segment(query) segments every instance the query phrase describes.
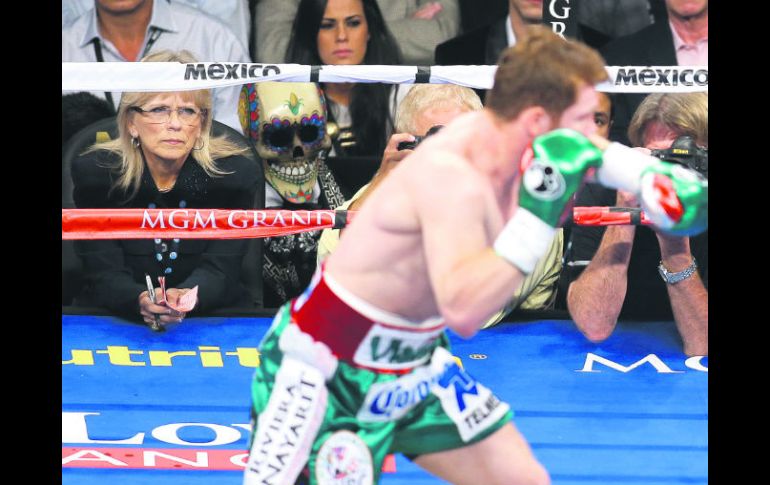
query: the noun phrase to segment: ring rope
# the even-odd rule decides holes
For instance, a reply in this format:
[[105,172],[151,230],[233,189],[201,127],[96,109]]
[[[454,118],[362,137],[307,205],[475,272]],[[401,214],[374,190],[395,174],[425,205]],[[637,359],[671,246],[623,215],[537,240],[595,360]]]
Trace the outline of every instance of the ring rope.
[[286,235],[327,228],[343,227],[351,219],[347,211],[321,210],[237,210],[201,209],[62,209],[62,239],[143,239],[148,238],[229,239],[258,238]]
[[[197,209],[62,209],[62,240],[127,239],[171,238],[200,239],[237,239],[281,236],[329,228],[340,229],[352,221],[356,211],[333,210],[243,210]],[[587,226],[628,225],[651,224],[641,209],[612,207],[574,207],[571,222],[576,225]]]
[[[488,89],[492,87],[497,65],[417,66],[371,65],[329,65],[271,64],[216,62],[195,63],[155,62],[62,62],[62,91],[107,91],[156,92],[205,89],[268,81],[293,82],[323,82],[412,84],[416,83],[453,84],[480,89]],[[610,80],[597,84],[596,89],[603,92],[647,93],[658,92],[708,92],[708,66],[605,66]]]

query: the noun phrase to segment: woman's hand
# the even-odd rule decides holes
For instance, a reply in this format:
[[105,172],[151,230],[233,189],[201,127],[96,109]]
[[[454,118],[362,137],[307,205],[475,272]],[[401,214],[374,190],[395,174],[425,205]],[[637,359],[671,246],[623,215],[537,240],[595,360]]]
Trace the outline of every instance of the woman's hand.
[[[155,321],[156,315],[160,323],[164,326],[171,323],[177,323],[181,322],[185,315],[170,308],[164,304],[156,304],[152,302],[147,291],[143,291],[138,298],[140,313],[145,323],[152,325]],[[156,288],[155,293],[156,301],[162,300],[162,293],[160,288]],[[177,292],[181,290],[173,289],[167,290],[167,297],[170,291]]]
[[[166,296],[169,306],[182,311],[182,316],[186,315],[187,312],[191,311],[197,304],[198,302],[197,293],[194,302],[192,302],[192,306],[189,306],[189,302],[181,302],[180,300],[188,293],[193,290],[189,288],[171,288],[166,290]],[[187,303],[188,307],[184,308],[185,303]]]

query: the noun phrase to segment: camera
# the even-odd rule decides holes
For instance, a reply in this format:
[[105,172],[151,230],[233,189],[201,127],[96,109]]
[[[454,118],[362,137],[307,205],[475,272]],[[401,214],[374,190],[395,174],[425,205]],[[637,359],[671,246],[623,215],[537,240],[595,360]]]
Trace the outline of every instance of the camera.
[[397,150],[401,151],[407,149],[413,150],[426,138],[434,134],[440,130],[444,125],[435,125],[428,130],[424,136],[415,136],[415,141],[400,142],[397,146]]
[[698,172],[708,179],[708,149],[697,145],[693,137],[686,135],[678,137],[669,149],[663,149],[651,150],[651,155],[656,157],[666,162],[675,163],[688,167]]

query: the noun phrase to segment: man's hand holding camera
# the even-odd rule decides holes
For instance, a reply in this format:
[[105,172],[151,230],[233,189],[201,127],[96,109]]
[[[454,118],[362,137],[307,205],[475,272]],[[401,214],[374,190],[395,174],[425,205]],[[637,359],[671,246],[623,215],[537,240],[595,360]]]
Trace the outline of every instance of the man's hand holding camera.
[[399,148],[406,143],[415,143],[416,139],[414,135],[407,133],[396,133],[391,136],[385,148],[381,163],[380,170],[385,175],[396,166],[396,164],[411,154],[415,150]]
[[382,172],[381,177],[394,168],[396,164],[411,154],[424,139],[438,132],[444,125],[435,125],[429,129],[424,136],[418,136],[408,133],[396,133],[391,136],[385,149],[381,163],[380,171]]

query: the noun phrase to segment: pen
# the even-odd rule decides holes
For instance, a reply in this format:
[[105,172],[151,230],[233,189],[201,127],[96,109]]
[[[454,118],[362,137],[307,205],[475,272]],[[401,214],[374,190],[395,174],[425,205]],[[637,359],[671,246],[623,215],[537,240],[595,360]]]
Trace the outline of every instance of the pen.
[[[151,277],[146,273],[146,280],[147,288],[151,302],[154,304],[157,304],[154,288],[152,284]],[[164,331],[163,327],[160,322],[158,314],[154,314],[154,322],[149,327],[154,331]]]

